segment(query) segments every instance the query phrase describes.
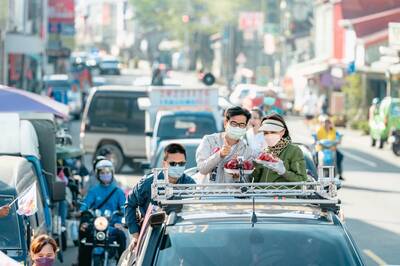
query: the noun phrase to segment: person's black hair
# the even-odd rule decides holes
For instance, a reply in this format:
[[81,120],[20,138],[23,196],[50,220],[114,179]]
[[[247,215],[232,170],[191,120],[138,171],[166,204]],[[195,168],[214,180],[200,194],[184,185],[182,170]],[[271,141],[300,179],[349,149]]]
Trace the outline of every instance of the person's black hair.
[[262,119],[264,115],[263,111],[259,108],[256,107],[252,109],[251,112],[256,112],[260,118],[261,119]]
[[184,155],[184,156],[186,160],[186,152],[184,146],[180,144],[176,143],[172,143],[168,145],[167,145],[164,150],[164,161],[168,160],[167,159],[168,154],[174,154],[179,153]]
[[276,113],[273,113],[266,116],[262,119],[262,122],[269,119],[281,122],[284,126],[285,130],[285,135],[284,133],[283,138],[287,138],[291,139],[289,130],[285,121],[283,117],[280,115]]
[[246,123],[248,122],[251,117],[251,113],[247,110],[241,107],[237,106],[233,107],[232,107],[226,110],[225,114],[225,118],[226,120],[230,120],[231,118],[235,116],[244,115],[246,118]]
[[111,150],[107,148],[103,148],[99,153],[100,156],[104,156],[105,157],[112,154]]

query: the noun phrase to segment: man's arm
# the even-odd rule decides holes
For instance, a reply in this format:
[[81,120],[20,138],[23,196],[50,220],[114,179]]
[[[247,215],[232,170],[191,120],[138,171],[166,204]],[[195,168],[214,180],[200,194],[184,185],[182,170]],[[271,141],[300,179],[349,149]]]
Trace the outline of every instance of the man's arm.
[[87,194],[83,201],[83,203],[80,208],[80,210],[81,212],[87,210],[92,206],[95,201],[95,196],[96,194],[94,190],[92,188]]
[[207,138],[207,136],[204,136],[196,152],[196,158],[197,166],[199,170],[200,173],[204,175],[211,173],[211,172],[218,164],[221,160],[222,159],[218,151],[210,156],[211,153],[213,148],[218,148],[216,147],[211,147],[211,146]]
[[139,233],[139,226],[137,223],[137,218],[136,211],[138,207],[145,207],[147,202],[145,201],[151,200],[145,196],[146,192],[151,194],[151,188],[152,178],[145,177],[137,183],[129,194],[126,201],[125,206],[125,213],[126,223],[128,227],[130,234]]

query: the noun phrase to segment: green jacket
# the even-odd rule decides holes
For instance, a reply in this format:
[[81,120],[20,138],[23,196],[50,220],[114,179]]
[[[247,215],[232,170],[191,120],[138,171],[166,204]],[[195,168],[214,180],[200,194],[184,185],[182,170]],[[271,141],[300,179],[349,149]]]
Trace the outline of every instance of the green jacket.
[[280,177],[277,173],[262,165],[255,163],[255,169],[252,175],[254,178],[254,182],[299,182],[307,180],[306,167],[306,163],[303,154],[301,150],[297,145],[293,144],[289,144],[281,153],[279,157],[284,163],[286,169],[286,173]]

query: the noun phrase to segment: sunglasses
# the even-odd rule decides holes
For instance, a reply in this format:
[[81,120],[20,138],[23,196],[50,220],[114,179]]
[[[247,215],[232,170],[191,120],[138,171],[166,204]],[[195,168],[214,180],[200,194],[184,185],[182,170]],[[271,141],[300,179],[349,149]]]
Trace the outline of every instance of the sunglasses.
[[181,166],[181,167],[186,165],[186,162],[184,161],[182,162],[169,162],[169,165],[173,167],[176,166]]

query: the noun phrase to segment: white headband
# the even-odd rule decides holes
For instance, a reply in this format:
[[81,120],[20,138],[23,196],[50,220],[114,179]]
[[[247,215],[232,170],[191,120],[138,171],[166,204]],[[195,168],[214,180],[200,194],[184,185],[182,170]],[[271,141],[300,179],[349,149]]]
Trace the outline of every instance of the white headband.
[[259,127],[259,131],[260,131],[279,132],[285,129],[285,127],[282,122],[276,120],[270,119],[266,119],[268,120],[264,120],[260,128]]

